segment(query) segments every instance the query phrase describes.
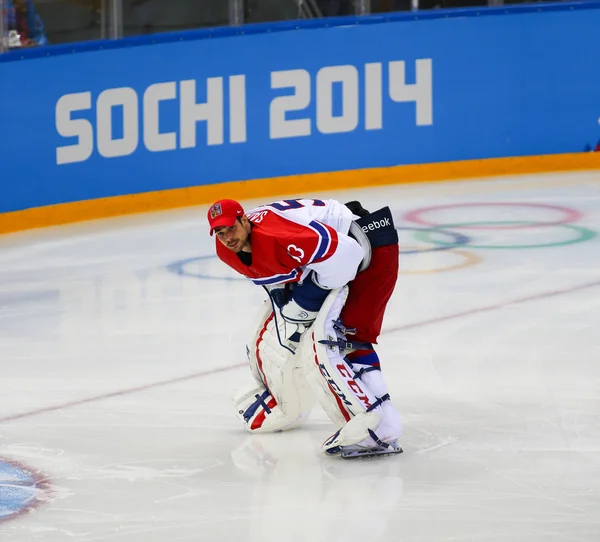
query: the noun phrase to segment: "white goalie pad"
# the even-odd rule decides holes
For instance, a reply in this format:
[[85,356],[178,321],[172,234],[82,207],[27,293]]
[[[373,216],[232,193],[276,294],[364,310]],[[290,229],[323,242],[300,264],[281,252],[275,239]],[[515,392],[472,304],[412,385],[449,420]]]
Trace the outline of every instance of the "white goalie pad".
[[[324,445],[325,451],[366,441],[375,445],[372,439],[375,430],[380,426],[383,417],[387,417],[387,411],[393,409],[393,405],[382,397],[387,396],[380,371],[371,372],[362,379],[358,378],[346,361],[338,346],[321,344],[321,340],[331,341],[346,340],[342,333],[334,328],[334,321],[338,320],[348,294],[348,286],[341,289],[332,291],[325,301],[317,318],[310,329],[302,339],[300,353],[305,364],[306,376],[322,407],[339,430]],[[372,388],[367,384],[371,381],[375,384],[377,379],[382,383]],[[386,438],[396,431],[385,430]],[[375,395],[374,390],[381,396]]]
[[317,401],[305,377],[301,359],[286,342],[284,332],[284,323],[281,317],[276,318],[268,300],[264,305],[259,318],[259,323],[253,336],[247,347],[248,359],[256,384],[241,392],[234,398],[233,405],[237,415],[250,432],[270,432],[286,430],[296,426],[307,417]]
[[333,322],[337,320],[345,303],[348,293],[348,286],[339,289],[333,290],[326,299],[319,314],[310,330],[306,333],[301,342],[300,354],[303,358],[306,369],[306,375],[325,411],[338,427],[342,426],[357,414],[366,412],[369,407],[377,400],[367,387],[359,380],[355,378],[354,373],[344,359],[337,346],[322,345],[319,341],[323,340],[336,341],[344,336],[333,327]]

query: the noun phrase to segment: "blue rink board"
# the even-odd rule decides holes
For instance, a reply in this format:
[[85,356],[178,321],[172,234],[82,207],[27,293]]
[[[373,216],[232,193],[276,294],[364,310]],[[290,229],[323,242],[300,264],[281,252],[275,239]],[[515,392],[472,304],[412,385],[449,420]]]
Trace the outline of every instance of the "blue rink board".
[[[29,58],[0,64],[0,143],[4,183],[0,183],[0,212],[87,199],[226,182],[340,170],[499,157],[578,152],[600,139],[600,61],[595,53],[600,25],[600,10],[595,2],[586,9],[515,10],[492,17],[471,16],[382,22],[219,37],[185,40]],[[207,101],[207,78],[212,78],[211,141],[207,138],[207,124],[203,119],[184,129],[192,114],[205,114],[192,106]],[[429,89],[422,83],[419,102],[424,113],[419,125],[410,85],[415,82],[417,61],[431,79]],[[58,163],[59,149],[80,143],[77,160]],[[163,146],[167,150],[156,150],[146,142],[145,131]],[[402,67],[407,71],[404,85],[399,78]]]

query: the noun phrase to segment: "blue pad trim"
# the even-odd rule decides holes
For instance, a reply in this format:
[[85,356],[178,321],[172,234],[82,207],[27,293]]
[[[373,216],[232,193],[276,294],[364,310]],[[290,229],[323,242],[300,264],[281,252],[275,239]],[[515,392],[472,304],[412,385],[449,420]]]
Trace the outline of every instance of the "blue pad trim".
[[375,409],[385,401],[390,400],[390,396],[389,393],[387,393],[380,398],[378,398],[368,409],[367,407],[367,412],[371,412]]
[[247,408],[243,415],[245,420],[247,421],[252,418],[261,405],[268,415],[272,412],[267,405],[265,401],[270,394],[269,390],[265,390],[261,395],[256,394],[255,396],[256,400],[251,406]]
[[321,288],[314,282],[314,272],[312,272],[304,279],[303,283],[295,286],[293,291],[292,298],[300,307],[308,311],[314,312],[318,312],[331,290]]
[[381,370],[380,367],[364,367],[357,371],[354,371],[355,378],[361,378],[362,375],[369,372]]

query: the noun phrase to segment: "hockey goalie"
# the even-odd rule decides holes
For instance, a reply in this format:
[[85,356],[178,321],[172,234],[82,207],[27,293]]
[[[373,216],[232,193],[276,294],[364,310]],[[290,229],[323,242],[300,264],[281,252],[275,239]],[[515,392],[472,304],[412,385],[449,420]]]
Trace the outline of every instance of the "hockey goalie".
[[246,212],[235,200],[219,200],[208,209],[209,233],[216,236],[216,253],[222,261],[267,291],[268,297],[263,306],[255,332],[247,347],[248,359],[255,384],[234,398],[235,412],[247,430],[254,433],[284,431],[301,425],[318,403],[336,426],[336,432],[322,444],[325,454],[350,458],[400,453],[401,422],[384,380],[375,346],[381,330],[385,309],[394,289],[398,272],[398,238],[390,210],[386,207],[370,213],[357,202],[341,203],[335,200],[300,199],[274,202]]

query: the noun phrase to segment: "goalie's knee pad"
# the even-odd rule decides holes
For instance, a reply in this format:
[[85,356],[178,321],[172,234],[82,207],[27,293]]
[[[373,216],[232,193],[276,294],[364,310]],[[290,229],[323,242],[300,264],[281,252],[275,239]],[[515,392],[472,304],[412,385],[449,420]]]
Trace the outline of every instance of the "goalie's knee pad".
[[247,352],[251,370],[256,383],[235,397],[233,403],[236,414],[242,421],[247,429],[252,432],[280,431],[294,427],[306,418],[316,403],[316,399],[305,377],[301,359],[293,351],[281,343],[282,331],[278,326],[283,326],[284,322],[277,319],[270,305],[265,304],[260,316],[258,326],[247,348]]
[[[323,408],[340,430],[323,445],[325,451],[364,442],[366,445],[381,446],[378,441],[385,443],[394,441],[401,435],[400,419],[392,403],[379,367],[379,361],[371,345],[366,344],[362,345],[353,344],[343,332],[347,332],[339,322],[339,316],[347,297],[348,289],[346,287],[331,292],[310,331],[304,339],[301,350],[307,373],[307,378]],[[354,352],[349,359],[345,358],[344,352],[347,347]],[[357,347],[364,349],[364,354],[360,354],[361,350],[353,350]]]

